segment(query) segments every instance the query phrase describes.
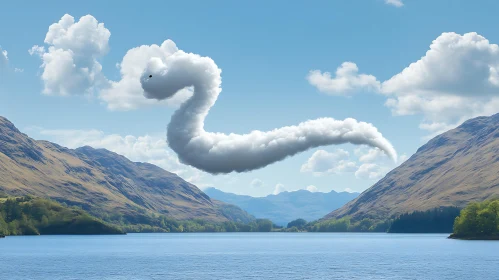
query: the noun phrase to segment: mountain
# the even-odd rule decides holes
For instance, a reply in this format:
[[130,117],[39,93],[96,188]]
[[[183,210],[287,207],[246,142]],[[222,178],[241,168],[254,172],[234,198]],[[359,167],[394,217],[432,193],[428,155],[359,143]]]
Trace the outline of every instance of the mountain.
[[212,222],[221,222],[231,220],[235,217],[246,223],[253,218],[238,208],[211,199],[194,185],[187,182],[178,176],[151,164],[133,162],[122,156],[104,149],[96,149],[89,147],[84,147],[73,150],[45,141],[36,141],[23,134],[7,119],[0,117],[0,191],[13,196],[30,195],[48,198],[71,205],[76,205],[98,217],[117,215],[132,223],[141,223],[147,215],[163,214],[177,220],[200,219]]
[[312,221],[320,218],[329,212],[342,206],[349,201],[357,197],[358,193],[339,192],[332,191],[328,193],[312,192],[302,190],[291,192],[283,192],[276,195],[271,195],[264,197],[254,197],[229,193],[224,192],[214,188],[209,188],[204,191],[211,197],[224,202],[236,205],[251,214],[257,218],[264,218],[272,220],[277,225],[285,226],[289,222],[298,218],[302,218],[308,221]]
[[413,156],[355,199],[341,208],[327,215],[324,219],[340,218],[346,216],[356,220],[367,217],[377,219],[383,219],[414,211],[423,211],[441,207],[447,207],[452,206],[462,208],[470,201],[481,201],[499,196],[499,114],[488,117],[479,117],[467,121],[458,127],[442,134],[434,138],[417,150]]

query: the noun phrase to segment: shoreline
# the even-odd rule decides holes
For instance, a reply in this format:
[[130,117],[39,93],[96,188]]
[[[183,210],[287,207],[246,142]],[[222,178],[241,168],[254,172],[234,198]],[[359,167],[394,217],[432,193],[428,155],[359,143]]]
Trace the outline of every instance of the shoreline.
[[493,241],[499,241],[499,236],[457,236],[453,234],[451,234],[448,238],[448,239],[463,240],[468,240],[473,241],[471,240]]

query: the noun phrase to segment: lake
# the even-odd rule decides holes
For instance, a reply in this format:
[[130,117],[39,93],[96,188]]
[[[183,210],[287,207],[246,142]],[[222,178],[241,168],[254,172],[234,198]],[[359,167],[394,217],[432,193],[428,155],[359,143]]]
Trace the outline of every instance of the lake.
[[466,241],[446,239],[447,235],[437,234],[384,234],[324,233],[194,233],[190,234],[131,234],[120,236],[54,236],[10,237],[0,240],[0,279],[16,280],[21,279],[66,280],[70,279],[101,280],[149,279],[440,279],[499,279],[499,241]]

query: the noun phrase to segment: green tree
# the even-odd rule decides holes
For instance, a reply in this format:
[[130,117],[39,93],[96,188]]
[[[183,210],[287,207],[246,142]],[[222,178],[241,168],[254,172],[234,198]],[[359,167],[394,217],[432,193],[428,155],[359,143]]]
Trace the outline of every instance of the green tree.
[[462,210],[460,214],[455,220],[453,233],[450,237],[473,239],[480,239],[499,238],[499,200],[490,200],[479,203],[474,202],[469,204],[467,207]]
[[256,231],[261,232],[268,232],[272,231],[273,225],[273,224],[270,220],[266,219],[257,219],[257,226]]
[[287,224],[287,228],[297,227],[295,228],[299,229],[303,229],[306,226],[307,222],[306,220],[300,218],[292,221]]

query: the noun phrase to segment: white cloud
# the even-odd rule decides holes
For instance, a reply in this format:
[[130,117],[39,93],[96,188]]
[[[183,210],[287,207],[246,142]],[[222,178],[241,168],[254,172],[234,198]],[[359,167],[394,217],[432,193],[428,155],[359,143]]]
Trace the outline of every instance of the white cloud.
[[103,66],[97,60],[105,55],[109,49],[108,42],[111,34],[109,30],[105,28],[103,23],[99,23],[93,16],[89,15],[81,17],[79,21],[75,22],[74,18],[67,14],[62,17],[60,21],[51,25],[46,35],[44,42],[49,45],[47,52],[44,48],[36,45],[28,52],[32,55],[39,55],[43,62],[41,66],[43,70],[41,77],[44,83],[44,88],[43,93],[49,95],[88,95],[93,94],[100,85],[106,81],[101,71]]
[[329,173],[334,174],[345,172],[351,172],[356,171],[357,167],[355,163],[348,160],[349,156],[348,152],[342,149],[338,149],[334,152],[328,152],[324,150],[317,150],[301,167],[300,172],[311,172],[315,175],[321,175]]
[[385,172],[382,171],[380,166],[376,164],[372,163],[363,163],[355,173],[355,176],[360,179],[369,179],[374,180],[379,179],[384,176]]
[[358,68],[356,64],[351,62],[344,62],[336,71],[336,75],[333,79],[330,72],[326,72],[322,73],[318,70],[313,70],[308,74],[307,79],[310,84],[314,86],[321,92],[332,95],[348,95],[357,91],[364,90],[379,91],[380,87],[380,83],[373,75],[359,74],[358,72]]
[[276,195],[283,192],[287,192],[287,190],[284,186],[283,184],[279,183],[275,186],[273,193],[275,195]]
[[15,67],[14,72],[19,73],[23,73],[24,71],[24,69],[20,68],[16,68]]
[[350,188],[345,188],[344,191],[346,192],[353,193],[354,191]]
[[467,119],[481,115],[490,115],[499,112],[499,47],[476,33],[467,33],[463,35],[452,33],[444,33],[432,42],[429,49],[421,59],[411,64],[401,72],[382,84],[382,92],[389,97],[385,105],[391,108],[394,115],[407,115],[422,114],[425,118],[419,127],[437,134],[458,125]]
[[0,46],[0,69],[7,66],[8,64],[8,52],[5,50]]
[[263,181],[262,181],[259,179],[256,178],[252,180],[250,184],[251,187],[255,188],[259,188],[263,186]]
[[318,188],[317,187],[313,185],[310,185],[306,187],[306,190],[310,192],[318,192]]
[[[337,72],[337,77],[332,79],[328,73],[321,74],[318,70],[312,71],[308,79],[322,91],[337,94],[347,92],[366,87],[387,96],[386,106],[392,109],[392,114],[396,116],[421,114],[423,119],[419,127],[431,133],[427,138],[434,136],[457,126],[467,119],[482,115],[490,115],[499,112],[499,46],[491,43],[485,38],[473,32],[462,35],[454,33],[443,33],[433,41],[425,55],[419,60],[411,64],[401,72],[380,85],[374,76],[366,75],[361,79],[355,64],[351,63],[346,67],[340,67]],[[394,5],[403,5],[402,1],[386,1]],[[350,75],[340,73],[345,69]]]
[[385,3],[389,5],[395,6],[396,7],[400,7],[404,6],[404,2],[403,4],[402,0],[385,0]]
[[176,107],[182,103],[192,95],[192,89],[184,89],[173,98],[168,99],[161,101],[145,98],[140,79],[150,59],[156,57],[164,60],[166,57],[170,56],[178,50],[174,42],[170,40],[166,40],[160,45],[144,45],[129,50],[123,58],[122,62],[117,65],[120,70],[121,76],[121,80],[117,81],[110,81],[109,87],[102,90],[100,94],[100,99],[104,101],[109,109],[114,110],[130,110],[142,107],[156,105],[167,105]]
[[382,151],[376,148],[370,148],[363,146],[356,148],[354,153],[358,156],[359,156],[359,161],[365,163],[371,163],[376,161],[386,156]]
[[404,162],[408,158],[406,154],[401,155],[396,163],[389,159],[381,150],[374,148],[370,148],[366,146],[360,146],[354,150],[354,153],[358,158],[360,165],[355,173],[356,177],[360,179],[369,179],[374,180],[379,179],[384,176],[391,170],[397,167]]

